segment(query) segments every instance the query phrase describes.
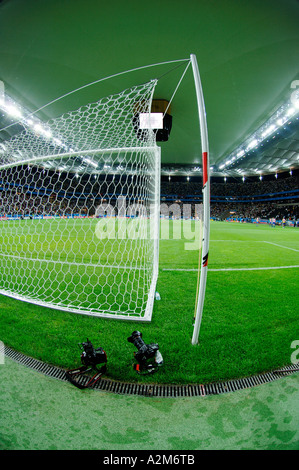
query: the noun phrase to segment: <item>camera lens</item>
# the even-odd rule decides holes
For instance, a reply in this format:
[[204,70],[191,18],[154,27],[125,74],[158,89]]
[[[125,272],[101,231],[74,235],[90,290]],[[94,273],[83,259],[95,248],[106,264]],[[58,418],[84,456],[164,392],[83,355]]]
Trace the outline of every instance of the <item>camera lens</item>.
[[127,340],[132,343],[134,343],[134,342],[138,337],[142,338],[142,336],[141,332],[137,331],[134,331],[131,335]]

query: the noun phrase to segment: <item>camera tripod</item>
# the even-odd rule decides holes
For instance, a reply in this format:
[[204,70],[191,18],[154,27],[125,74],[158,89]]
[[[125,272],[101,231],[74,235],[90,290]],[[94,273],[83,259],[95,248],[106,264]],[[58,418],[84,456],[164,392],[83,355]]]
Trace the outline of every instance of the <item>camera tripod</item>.
[[[76,369],[73,369],[66,371],[65,375],[68,380],[79,389],[83,389],[90,388],[96,384],[100,379],[103,374],[106,370],[106,365],[102,366],[100,370],[96,367],[89,367],[85,365],[84,365]],[[84,376],[82,375],[89,372],[93,370],[97,372],[90,378],[90,380],[85,384],[84,384],[80,382],[80,378]]]
[[[106,352],[101,348],[95,349],[90,341],[87,338],[87,342],[79,343],[78,347],[79,346],[82,352],[81,356],[81,360],[82,366],[75,369],[68,370],[65,374],[67,379],[74,385],[79,388],[84,389],[89,388],[97,383],[101,377],[104,372],[106,372],[106,365],[107,359]],[[92,371],[94,369],[95,373],[87,383],[88,384],[83,384],[80,378],[86,373]],[[104,365],[99,369],[96,365],[104,362]]]

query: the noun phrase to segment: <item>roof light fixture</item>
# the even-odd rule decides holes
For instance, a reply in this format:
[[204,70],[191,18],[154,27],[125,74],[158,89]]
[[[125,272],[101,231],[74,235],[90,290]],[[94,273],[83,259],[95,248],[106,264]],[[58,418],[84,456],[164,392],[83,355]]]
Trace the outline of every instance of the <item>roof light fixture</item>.
[[[279,128],[285,125],[286,122],[291,122],[299,112],[299,89],[287,95],[285,102],[276,109],[266,121],[249,136],[233,151],[228,155],[225,156],[225,160],[219,166],[219,170],[234,164],[239,158],[245,157],[247,153],[260,145],[263,145],[263,141],[268,139],[271,134],[274,134],[273,139],[279,132]],[[299,80],[295,80],[290,88],[294,88],[299,85]]]

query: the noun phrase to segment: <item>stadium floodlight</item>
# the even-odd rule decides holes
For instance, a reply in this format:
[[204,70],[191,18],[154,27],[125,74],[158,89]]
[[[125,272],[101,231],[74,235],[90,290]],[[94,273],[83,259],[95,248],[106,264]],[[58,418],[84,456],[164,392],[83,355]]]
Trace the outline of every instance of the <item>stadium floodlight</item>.
[[[285,125],[288,121],[290,122],[299,112],[299,92],[296,90],[291,93],[291,96],[287,98],[283,104],[279,106],[263,124],[250,135],[245,140],[241,145],[228,155],[224,156],[224,162],[219,165],[220,170],[231,165],[235,163],[232,158],[235,154],[239,158],[244,157],[248,154],[260,144],[269,139],[271,134],[279,133],[280,128]],[[299,81],[295,80],[291,88],[295,88],[299,85]]]
[[266,137],[271,134],[276,130],[276,128],[274,124],[271,124],[262,134],[263,139],[265,137]]
[[20,119],[18,118],[22,118],[22,114],[21,112],[16,106],[12,105],[6,105],[5,108],[7,114],[11,116]]
[[279,127],[283,125],[283,124],[287,122],[288,118],[286,117],[282,117],[278,119],[277,122],[276,122]]
[[50,139],[52,136],[52,132],[48,129],[44,128],[41,124],[35,124],[34,126],[34,130],[38,135],[42,135],[47,138]]
[[292,116],[296,113],[296,109],[292,107],[290,107],[286,112],[286,116],[288,117]]
[[246,149],[246,151],[250,150],[257,146],[258,144],[258,140],[254,138],[254,139],[250,141]]

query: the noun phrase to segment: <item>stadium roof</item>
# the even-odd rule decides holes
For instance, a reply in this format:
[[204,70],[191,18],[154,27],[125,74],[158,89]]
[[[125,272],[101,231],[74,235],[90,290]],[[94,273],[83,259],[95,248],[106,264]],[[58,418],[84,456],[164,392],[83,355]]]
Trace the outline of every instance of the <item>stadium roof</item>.
[[[295,106],[299,87],[298,61],[299,55],[299,2],[295,0],[251,0],[247,2],[236,0],[152,0],[148,2],[115,0],[111,2],[94,0],[76,1],[49,0],[45,3],[34,0],[0,0],[0,77],[5,87],[5,92],[28,110],[35,111],[59,97],[94,81],[132,69],[140,69],[128,74],[122,74],[83,89],[42,109],[37,115],[44,121],[110,94],[154,78],[159,78],[154,98],[170,100],[182,76],[187,62],[170,62],[189,58],[192,52],[197,56],[204,94],[208,125],[210,160],[213,174],[238,176],[256,174],[265,174],[299,167],[299,108]],[[191,67],[188,68],[171,102],[172,128],[169,140],[161,143],[163,172],[167,174],[200,174],[201,153],[195,91]],[[2,113],[0,127],[6,126],[10,118]],[[7,139],[10,131],[0,134],[1,139]],[[141,68],[145,65],[162,64],[154,67]]]

